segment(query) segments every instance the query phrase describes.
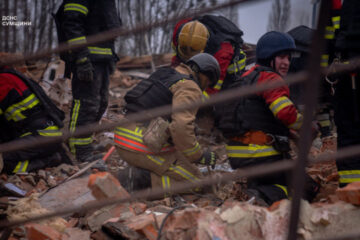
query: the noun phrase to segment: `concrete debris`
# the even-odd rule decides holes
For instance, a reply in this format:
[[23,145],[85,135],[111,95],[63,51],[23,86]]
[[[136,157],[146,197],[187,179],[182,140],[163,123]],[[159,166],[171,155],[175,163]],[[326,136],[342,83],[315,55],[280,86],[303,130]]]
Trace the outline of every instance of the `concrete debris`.
[[[12,184],[22,195],[7,191],[0,191],[0,212],[7,215],[8,220],[13,221],[72,207],[79,207],[79,211],[65,216],[17,227],[12,231],[11,240],[28,239],[73,240],[94,239],[99,240],[122,239],[223,239],[272,240],[285,239],[288,232],[290,201],[284,200],[274,203],[269,209],[249,203],[244,190],[247,186],[247,178],[203,189],[205,193],[182,195],[181,202],[174,196],[159,200],[117,204],[86,212],[81,212],[81,207],[94,202],[114,197],[125,198],[130,196],[112,174],[128,166],[115,151],[106,162],[109,172],[86,172],[83,176],[65,181],[78,172],[81,166],[63,164],[54,168],[41,169],[34,173],[27,173],[20,175],[0,175],[0,185]],[[355,183],[339,189],[339,178],[335,160],[308,165],[306,171],[320,186],[320,190],[312,203],[302,201],[298,232],[299,239],[308,239],[334,237],[342,235],[360,227],[360,183]],[[117,64],[117,69],[111,78],[110,89],[109,106],[101,121],[110,123],[123,118],[122,110],[125,104],[124,95],[137,84],[151,74],[150,61],[154,60],[156,65],[169,64],[171,55],[150,57],[146,56],[134,58],[124,56]],[[60,60],[49,64],[45,72],[45,65],[34,68],[33,76],[38,76],[44,72],[41,84],[53,101],[68,114],[71,104],[71,80],[63,78],[63,64]],[[195,122],[200,145],[210,148],[220,157],[215,168],[209,172],[208,168],[199,166],[200,171],[205,175],[215,175],[234,171],[228,164],[223,137],[213,127],[213,119],[205,115]],[[323,139],[317,139],[311,148],[310,155],[315,159],[322,154],[336,152],[336,135]],[[95,144],[102,145],[97,151],[105,153],[112,145],[114,136],[113,132],[103,132],[94,135]],[[166,220],[160,234],[160,227],[167,215]],[[296,158],[296,151],[292,151],[291,156]],[[2,163],[0,153],[0,171]],[[179,205],[184,207],[175,210]],[[296,149],[295,143],[291,148]]]

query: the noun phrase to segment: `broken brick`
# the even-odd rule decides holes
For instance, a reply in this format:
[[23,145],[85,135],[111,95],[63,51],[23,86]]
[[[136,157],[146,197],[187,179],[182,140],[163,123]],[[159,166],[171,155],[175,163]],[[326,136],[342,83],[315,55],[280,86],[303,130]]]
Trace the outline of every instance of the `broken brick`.
[[340,200],[356,205],[360,205],[360,182],[352,182],[354,183],[350,183],[346,186],[342,188],[336,190],[336,194],[339,198]]
[[48,226],[34,223],[28,223],[30,224],[26,224],[25,229],[26,227],[26,236],[28,240],[59,240],[61,239],[61,235],[59,232],[52,228]]
[[88,183],[88,187],[92,190],[92,193],[95,198],[99,200],[108,198],[113,197],[120,197],[125,198],[130,196],[128,192],[123,188],[116,178],[109,173],[107,172],[98,172],[98,173],[90,175]]

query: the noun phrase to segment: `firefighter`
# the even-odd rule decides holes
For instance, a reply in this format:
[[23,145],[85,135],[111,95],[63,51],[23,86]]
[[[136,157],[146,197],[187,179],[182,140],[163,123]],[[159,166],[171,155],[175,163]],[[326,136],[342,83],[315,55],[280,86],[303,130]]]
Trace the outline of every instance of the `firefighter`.
[[[220,113],[219,128],[228,140],[226,148],[230,165],[234,169],[252,166],[259,164],[269,163],[281,160],[285,158],[289,158],[289,129],[296,131],[301,127],[303,118],[290,99],[288,86],[285,85],[274,89],[266,90],[255,95],[247,97],[228,103],[226,107],[220,107]],[[289,34],[273,31],[263,35],[259,40],[256,47],[256,65],[242,75],[240,79],[233,84],[231,88],[241,87],[253,84],[259,85],[270,82],[282,82],[289,69],[291,56],[296,47],[293,39]],[[287,178],[286,173],[279,174],[250,180],[248,186],[248,194],[257,198],[260,204],[271,204],[274,202],[288,197]]]
[[[182,181],[187,181],[194,182],[201,178],[201,175],[194,163],[198,163],[206,165],[214,166],[216,162],[216,157],[215,153],[204,149],[200,146],[194,132],[194,121],[198,109],[191,109],[174,113],[164,118],[157,118],[147,123],[132,123],[125,127],[118,127],[115,132],[114,140],[118,150],[119,155],[132,166],[150,171],[151,175],[151,184],[149,181],[148,186],[157,187],[161,187],[166,190],[175,182]],[[153,108],[171,104],[175,107],[185,104],[189,104],[201,100],[202,96],[202,90],[215,85],[220,74],[220,68],[216,59],[209,54],[205,53],[200,53],[189,59],[186,64],[180,63],[176,68],[170,67],[161,68],[156,71],[147,79],[141,82],[132,90],[126,94],[125,99],[127,103],[125,110],[126,114],[139,112]],[[145,137],[149,134],[153,137],[151,142]],[[147,179],[145,175],[141,179]]]
[[[335,124],[337,128],[337,143],[338,149],[355,145],[360,144],[360,119],[359,115],[360,97],[360,81],[359,70],[355,72],[330,79],[333,83],[335,92],[334,93]],[[360,2],[356,0],[344,0],[341,7],[341,0],[337,1],[333,0],[331,22],[333,22],[334,36],[331,40],[335,41],[333,51],[328,52],[329,57],[335,57],[331,62],[335,64],[339,63],[346,64],[353,58],[360,56]],[[346,186],[347,184],[360,181],[360,156],[354,156],[336,162],[340,178],[340,187]]]
[[221,90],[226,88],[237,76],[240,76],[245,67],[246,56],[242,49],[243,40],[242,37],[243,33],[234,23],[222,16],[205,15],[192,19],[193,18],[184,19],[178,22],[174,29],[172,41],[172,47],[175,51],[175,55],[172,59],[172,66],[176,66],[181,62],[185,62],[194,55],[201,52],[209,53],[215,57],[219,63],[221,69],[221,73],[218,82],[212,87],[203,92],[206,97]]
[[[61,55],[62,59],[66,61],[66,70],[70,69],[72,73],[72,88],[73,100],[70,115],[69,131],[73,132],[80,126],[99,122],[107,107],[108,101],[109,76],[114,67],[114,63],[118,59],[114,51],[114,40],[93,45],[79,49],[73,50],[69,53]],[[81,44],[86,43],[88,36],[97,34],[106,31],[120,27],[121,21],[117,14],[116,8],[114,0],[93,1],[91,0],[64,0],[55,17],[58,30],[58,37],[60,42],[66,42],[70,45]],[[72,152],[76,157],[78,161],[82,162],[94,160],[93,157],[92,133],[77,137],[73,137],[69,139],[69,146]]]
[[[294,73],[305,70],[306,64],[308,57],[312,38],[314,30],[306,26],[302,25],[292,29],[288,31],[288,34],[294,38],[298,55],[297,57],[292,58],[289,70],[289,73]],[[321,90],[319,98],[319,102],[320,104],[315,118],[319,124],[319,128],[321,135],[321,139],[325,142],[331,139],[327,138],[333,134],[331,133],[332,127],[330,113],[332,108],[330,92],[329,91],[330,89],[325,80],[321,86]],[[303,98],[304,94],[303,84],[295,84],[290,86],[290,98],[298,108],[303,108],[304,100]]]
[[[30,141],[36,137],[51,139],[53,137],[57,137],[62,135],[60,129],[63,125],[62,124],[64,113],[56,107],[46,95],[38,84],[20,72],[8,66],[1,66],[0,71],[0,142],[7,142],[19,139],[25,139]],[[71,163],[63,149],[61,143],[55,143],[45,146],[41,146],[3,153],[3,172],[10,174],[18,174],[30,172],[42,168],[56,166],[64,162]],[[2,62],[6,63],[6,60],[14,56],[4,52],[1,56]],[[17,67],[18,70],[26,71],[26,67]]]

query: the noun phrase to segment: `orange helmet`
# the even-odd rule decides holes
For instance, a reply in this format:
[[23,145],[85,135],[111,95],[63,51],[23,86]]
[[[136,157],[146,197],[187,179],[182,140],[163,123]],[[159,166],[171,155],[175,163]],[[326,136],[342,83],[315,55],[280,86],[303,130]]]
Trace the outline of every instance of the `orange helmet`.
[[203,52],[206,46],[209,36],[209,32],[205,25],[204,25],[198,21],[190,21],[183,26],[179,34],[178,41],[178,53],[180,57],[183,61],[186,61],[196,54]]

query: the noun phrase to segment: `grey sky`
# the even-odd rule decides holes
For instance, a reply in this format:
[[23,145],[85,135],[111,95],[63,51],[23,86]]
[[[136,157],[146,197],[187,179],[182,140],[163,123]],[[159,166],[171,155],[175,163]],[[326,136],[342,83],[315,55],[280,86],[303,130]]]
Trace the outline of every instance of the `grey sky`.
[[[260,36],[267,32],[268,21],[271,10],[273,0],[265,1],[244,5],[239,8],[238,25],[244,33],[243,39],[244,37],[245,42],[252,43],[256,43]],[[291,18],[289,26],[289,29],[302,24],[304,25],[311,26],[312,6],[309,0],[291,0]]]

